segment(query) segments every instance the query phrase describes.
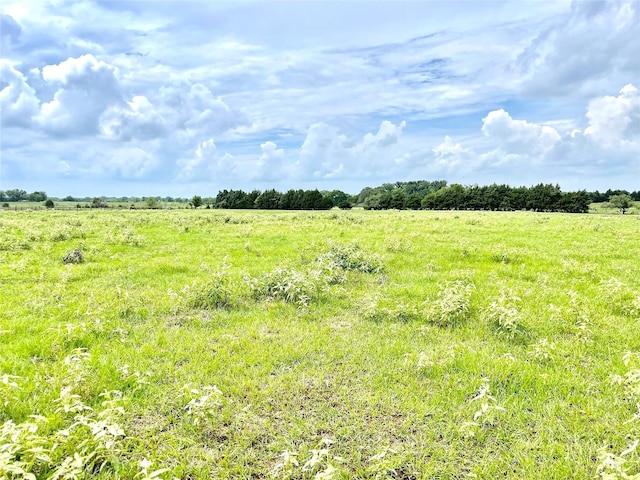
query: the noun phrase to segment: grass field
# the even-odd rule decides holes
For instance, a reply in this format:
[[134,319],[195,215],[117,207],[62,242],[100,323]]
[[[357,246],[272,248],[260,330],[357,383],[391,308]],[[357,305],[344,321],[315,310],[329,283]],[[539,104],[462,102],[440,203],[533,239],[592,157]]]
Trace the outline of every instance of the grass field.
[[464,479],[638,478],[640,423],[640,216],[470,212],[409,212],[114,211],[0,211],[0,478],[90,478]]

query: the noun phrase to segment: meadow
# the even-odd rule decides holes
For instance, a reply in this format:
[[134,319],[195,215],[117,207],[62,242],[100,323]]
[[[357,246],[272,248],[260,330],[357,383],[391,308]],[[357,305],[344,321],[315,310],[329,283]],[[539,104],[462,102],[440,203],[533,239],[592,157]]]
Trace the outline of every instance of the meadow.
[[639,478],[640,404],[640,217],[630,215],[398,211],[277,212],[200,210],[150,211],[0,211],[0,479],[133,478],[143,479],[264,478],[291,479],[536,479]]

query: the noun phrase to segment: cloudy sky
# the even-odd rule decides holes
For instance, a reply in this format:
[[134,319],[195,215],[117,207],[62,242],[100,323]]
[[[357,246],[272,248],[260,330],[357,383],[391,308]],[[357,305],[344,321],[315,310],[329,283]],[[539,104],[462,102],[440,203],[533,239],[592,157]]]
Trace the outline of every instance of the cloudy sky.
[[449,183],[532,185],[540,182],[559,183],[564,190],[621,188],[640,190],[640,1],[595,1],[298,1],[216,2],[210,1],[2,0],[0,83],[1,126],[0,189],[44,190],[51,196],[139,195],[210,196],[225,188],[259,189],[320,188],[358,193],[362,187],[397,181],[446,179]]

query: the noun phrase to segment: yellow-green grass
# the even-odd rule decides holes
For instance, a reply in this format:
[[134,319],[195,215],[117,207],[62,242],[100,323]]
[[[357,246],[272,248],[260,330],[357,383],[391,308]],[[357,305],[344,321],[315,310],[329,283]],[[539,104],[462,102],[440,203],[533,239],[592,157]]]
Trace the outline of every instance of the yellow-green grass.
[[[83,211],[0,212],[0,422],[4,429],[5,462],[46,479],[70,473],[75,459],[80,478],[150,478],[155,469],[157,478],[588,478],[621,470],[637,473],[637,452],[619,455],[640,436],[640,421],[633,419],[640,392],[632,374],[638,366],[624,353],[640,351],[640,219],[636,216],[474,212],[288,212],[189,210],[177,211]],[[338,256],[369,261],[377,268],[342,267]],[[62,258],[77,248],[84,262],[64,264]],[[0,477],[14,478],[2,461],[0,440]],[[19,425],[37,425],[31,435]]]

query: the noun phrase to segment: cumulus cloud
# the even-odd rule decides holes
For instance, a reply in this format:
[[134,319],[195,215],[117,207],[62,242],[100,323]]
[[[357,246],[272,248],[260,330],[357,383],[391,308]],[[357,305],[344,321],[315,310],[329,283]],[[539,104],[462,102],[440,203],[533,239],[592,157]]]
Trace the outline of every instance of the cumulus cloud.
[[188,110],[184,111],[184,126],[188,129],[201,129],[213,134],[218,134],[237,126],[246,124],[246,120],[240,112],[235,111],[220,98],[215,97],[207,87],[201,84],[197,83],[192,85],[186,97],[186,103]]
[[125,148],[118,148],[110,152],[105,163],[97,167],[98,173],[106,172],[112,176],[124,179],[138,179],[146,177],[159,166],[159,162],[155,155],[147,150],[137,147]]
[[464,146],[460,143],[455,142],[449,135],[446,135],[443,142],[441,143],[432,150],[434,157],[436,166],[449,170],[456,168],[466,168],[474,156],[474,152],[469,148]]
[[111,108],[104,113],[100,120],[102,132],[109,137],[116,139],[127,141],[134,139],[140,139],[147,140],[157,138],[163,136],[167,133],[167,125],[165,120],[150,101],[144,96],[134,96],[131,101],[127,102],[125,107],[118,105]]
[[45,82],[58,87],[51,101],[42,105],[37,121],[45,130],[59,135],[90,134],[99,132],[99,119],[107,108],[122,101],[122,96],[118,78],[118,68],[98,60],[91,53],[77,58],[70,58],[58,64],[45,66],[42,70],[42,77]]
[[8,42],[9,43],[13,43],[17,42],[22,32],[22,27],[16,22],[14,18],[9,15],[4,14],[0,14],[0,34],[2,38],[2,43]]
[[361,139],[349,138],[340,132],[337,127],[321,122],[312,125],[309,129],[300,150],[299,160],[296,164],[297,174],[304,178],[334,178],[339,175],[357,175],[369,170],[374,170],[378,167],[389,167],[389,162],[395,155],[395,151],[392,147],[397,144],[407,122],[402,121],[397,125],[387,120],[382,121],[376,134],[370,132],[365,134]]
[[285,153],[283,149],[277,147],[276,143],[268,141],[260,145],[261,153],[254,176],[255,180],[272,181],[282,180],[286,172],[284,163],[285,157]]
[[32,117],[38,113],[40,103],[36,96],[36,91],[28,84],[24,75],[13,67],[8,61],[0,59],[0,81],[4,86],[0,92],[0,100],[1,122],[2,126],[28,126],[31,122]]
[[483,125],[481,130],[484,135],[494,140],[498,145],[502,146],[511,153],[519,154],[524,153],[530,153],[537,154],[551,149],[561,138],[557,131],[552,127],[543,125],[543,126],[528,122],[524,120],[514,120],[503,108],[489,113],[483,120]]
[[180,158],[177,162],[177,166],[179,167],[178,180],[183,181],[191,180],[202,181],[207,181],[214,180],[220,177],[229,177],[235,174],[237,166],[234,157],[227,153],[220,155],[213,139],[208,139],[198,144],[193,155],[186,158]]
[[633,172],[640,175],[640,94],[635,86],[627,85],[620,90],[619,95],[598,97],[590,101],[586,115],[588,125],[584,130],[576,129],[560,132],[551,126],[514,119],[503,109],[490,112],[484,117],[481,130],[486,140],[485,145],[467,146],[455,143],[448,137],[434,152],[439,160],[454,166],[463,158],[470,164],[476,163],[475,168],[513,167],[524,173],[529,168],[547,169],[554,172],[564,169],[584,176],[592,175],[605,165],[612,172]]
[[589,126],[585,129],[584,134],[605,145],[614,147],[622,145],[637,146],[640,139],[640,93],[634,85],[629,84],[621,89],[618,96],[606,96],[592,100],[589,104],[586,116],[589,120]]
[[534,94],[563,94],[572,93],[577,89],[585,90],[591,94],[597,89],[612,88],[611,82],[634,81],[638,78],[640,42],[637,26],[640,22],[640,4],[635,1],[582,1],[573,1],[569,14],[558,18],[553,24],[536,36],[530,44],[519,56],[516,63],[518,72],[523,75],[522,81],[525,91]]

